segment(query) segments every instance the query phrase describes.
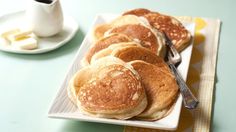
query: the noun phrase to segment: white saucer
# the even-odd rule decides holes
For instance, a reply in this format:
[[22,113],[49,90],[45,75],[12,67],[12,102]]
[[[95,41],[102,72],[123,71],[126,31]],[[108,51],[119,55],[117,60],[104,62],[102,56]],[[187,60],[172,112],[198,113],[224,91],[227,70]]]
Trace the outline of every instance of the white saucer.
[[[76,33],[78,29],[78,25],[76,21],[71,17],[67,16],[64,15],[64,25],[62,31],[56,35],[51,37],[43,38],[38,38],[38,48],[33,50],[24,50],[15,48],[12,46],[1,43],[0,44],[0,50],[7,52],[17,53],[24,54],[35,54],[47,52],[54,50],[60,47],[68,42]],[[24,21],[26,21],[25,16],[25,11],[19,11],[17,12],[8,14],[1,16],[0,17],[0,30],[5,30],[6,28],[10,29],[12,28],[25,26],[27,22]]]

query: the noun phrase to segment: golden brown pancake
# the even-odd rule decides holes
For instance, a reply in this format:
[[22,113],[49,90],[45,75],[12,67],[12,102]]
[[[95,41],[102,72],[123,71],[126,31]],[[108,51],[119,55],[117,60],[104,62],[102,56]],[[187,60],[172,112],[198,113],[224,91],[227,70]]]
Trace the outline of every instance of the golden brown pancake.
[[113,28],[108,32],[113,33],[115,33],[127,35],[130,38],[138,42],[144,47],[150,50],[154,53],[159,55],[159,54],[163,48],[164,43],[164,39],[160,36],[155,36],[158,34],[154,34],[154,32],[150,29],[140,24],[129,24],[125,25]]
[[181,51],[188,46],[191,39],[191,35],[189,31],[184,27],[180,21],[171,16],[166,15],[158,13],[159,12],[153,12],[143,8],[138,8],[126,12],[122,15],[133,15],[145,17],[149,22],[151,26],[162,32],[165,32],[169,38],[175,46],[178,51]]
[[91,61],[92,63],[97,60],[105,56],[109,56],[110,55],[118,58],[126,62],[128,62],[136,60],[142,60],[149,63],[153,64],[159,67],[163,67],[163,70],[170,72],[169,68],[165,62],[164,61],[162,57],[158,56],[147,49],[138,45],[133,44],[129,44],[121,43],[123,44],[118,44],[109,46],[109,47],[98,52],[93,56]]
[[178,94],[178,86],[174,77],[172,74],[168,74],[165,72],[163,72],[161,68],[157,66],[143,61],[137,60],[135,61],[131,61],[130,63],[138,73],[140,75],[142,83],[145,89],[147,96],[148,101],[148,105],[146,109],[139,115],[137,117],[141,119],[148,120],[156,120],[164,117],[169,110],[171,106],[175,101]]
[[83,59],[83,66],[85,66],[89,64],[90,64],[91,58],[94,54],[101,50],[106,48],[111,45],[116,43],[127,42],[131,42],[132,40],[125,35],[119,34],[112,34],[106,37],[102,38],[99,40],[93,45],[92,46],[86,54],[84,58]]
[[185,47],[187,47],[191,38],[191,34],[190,33],[182,24],[182,23],[173,17],[157,13],[150,13],[143,16],[147,19],[148,19],[149,23],[158,30],[162,32],[165,32],[168,37],[172,42],[175,46],[178,51],[182,51]]
[[[77,104],[77,95],[80,89],[79,89],[82,85],[86,83],[86,81],[90,79],[91,77],[92,79],[92,70],[90,70],[90,67],[85,67],[83,68],[76,73],[76,75],[75,75],[70,79],[68,88],[67,89],[68,96],[74,104]],[[76,80],[78,81],[75,81]]]
[[108,24],[100,24],[96,26],[93,32],[93,37],[94,41],[96,41],[104,37],[104,33],[111,28],[112,28],[112,25]]
[[163,67],[169,71],[169,69],[165,62],[164,61],[162,57],[158,56],[155,54],[151,52],[147,49],[140,46],[125,46],[127,47],[119,48],[115,49],[112,55],[123,60],[123,61],[128,62],[135,60],[142,60],[149,63],[156,65],[160,67]]
[[96,61],[101,58],[108,56],[113,56],[112,52],[116,49],[118,49],[122,47],[133,46],[139,46],[141,47],[138,43],[134,42],[125,42],[121,43],[118,43],[111,45],[108,47],[102,50],[101,50],[92,56],[90,63],[92,63]]
[[142,16],[151,12],[150,10],[142,8],[138,8],[136,9],[130,10],[125,12],[125,13],[122,14],[124,15],[131,15]]
[[103,24],[99,24],[101,25],[96,26],[93,32],[94,39],[97,40],[103,37],[104,37],[105,33],[105,32],[114,27],[120,26],[128,24],[141,24],[146,26],[150,26],[149,22],[144,18],[141,18],[134,15],[124,15],[126,16],[122,16],[118,17],[109,23]]
[[151,50],[158,55],[164,55],[165,53],[165,39],[162,33],[152,28],[147,19],[143,17],[138,17],[134,15],[124,15],[126,16],[121,16],[119,17],[107,24],[103,24],[98,26],[94,29],[94,37],[96,41],[102,37],[105,37],[110,34],[116,33],[125,35],[141,44],[143,46],[150,49]]
[[[82,112],[89,115],[99,117],[110,118],[123,119],[127,119],[135,116],[141,113],[145,108],[147,104],[146,96],[145,91],[141,84],[139,75],[137,73],[132,67],[132,66],[127,64],[121,60],[117,58],[113,57],[104,57],[93,64],[81,70],[72,78],[73,80],[71,81],[72,85],[69,85],[73,88],[69,88],[69,95],[74,92],[75,94],[77,105]],[[82,73],[86,72],[86,74]]]

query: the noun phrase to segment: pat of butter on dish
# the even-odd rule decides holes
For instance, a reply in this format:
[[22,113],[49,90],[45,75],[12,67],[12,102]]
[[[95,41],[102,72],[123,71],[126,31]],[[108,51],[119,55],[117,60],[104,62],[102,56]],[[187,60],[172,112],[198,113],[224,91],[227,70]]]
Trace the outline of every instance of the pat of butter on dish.
[[27,39],[23,39],[18,41],[14,41],[12,44],[13,46],[21,49],[28,50],[32,50],[37,48],[38,47],[37,42],[37,40],[33,38],[25,38]]
[[11,29],[2,33],[1,36],[1,37],[7,41],[9,43],[11,43],[12,39],[12,35],[13,36],[18,33],[20,33],[20,29],[16,28],[17,29]]
[[21,31],[17,33],[12,36],[13,40],[15,40],[16,41],[21,39],[31,34],[32,32],[32,30],[24,30],[26,31]]
[[37,38],[32,32],[32,30],[24,29],[26,30],[21,30],[17,28],[16,29],[12,29],[4,32],[1,34],[1,38],[5,40],[5,42],[3,41],[1,41],[15,48],[17,48],[25,50],[32,50],[38,48],[37,39]]

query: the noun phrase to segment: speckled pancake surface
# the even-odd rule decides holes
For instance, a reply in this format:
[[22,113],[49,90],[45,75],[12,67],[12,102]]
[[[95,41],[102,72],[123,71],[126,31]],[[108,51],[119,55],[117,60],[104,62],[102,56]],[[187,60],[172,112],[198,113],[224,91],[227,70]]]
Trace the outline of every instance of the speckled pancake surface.
[[124,16],[120,16],[115,19],[114,20],[110,22],[105,24],[101,24],[95,27],[95,29],[93,31],[93,37],[96,41],[97,40],[105,36],[105,32],[111,29],[112,28],[119,26],[125,25],[128,24],[142,24],[146,26],[150,26],[148,21],[144,18],[140,18],[134,15],[126,15]]
[[148,28],[142,25],[138,24],[129,24],[125,25],[113,28],[110,32],[111,33],[115,33],[124,34],[133,39],[139,42],[144,47],[150,49],[153,53],[157,53],[160,45],[162,45],[163,44],[158,44],[158,41],[154,33]]
[[147,96],[148,101],[148,105],[146,109],[140,115],[136,116],[141,119],[148,120],[156,120],[161,118],[165,116],[168,111],[170,107],[175,101],[178,94],[178,86],[173,75],[167,73],[162,71],[161,68],[149,63],[147,63],[143,61],[137,60],[139,61],[134,61],[130,62],[130,63],[138,73],[140,75],[142,83],[145,89]]
[[[126,64],[121,60],[117,58],[111,57],[104,57],[93,64],[93,65],[89,66],[90,70],[86,67],[88,72],[85,76],[83,73],[82,75],[80,71],[75,75],[73,82],[74,86],[70,89],[71,93],[75,93],[77,105],[82,112],[89,115],[99,117],[109,118],[126,119],[130,118],[139,114],[144,110],[147,104],[146,95],[145,91],[141,84],[139,76],[136,72],[131,65]],[[84,72],[83,69],[81,71]]]
[[162,57],[158,56],[155,54],[151,52],[147,49],[140,46],[127,46],[125,47],[117,47],[112,53],[112,55],[126,62],[128,62],[136,60],[142,60],[149,63],[153,64],[159,67],[162,67],[164,71],[165,70],[169,72],[170,71],[168,66],[164,61]]
[[105,111],[109,110],[121,110],[128,106],[128,107],[132,107],[137,105],[140,102],[136,102],[143,91],[143,90],[140,84],[131,71],[125,68],[121,65],[111,65],[105,67],[99,71],[99,76],[95,79],[90,81],[80,88],[80,90],[78,96],[80,102],[82,107],[92,112],[100,111],[104,111],[106,113]]
[[123,15],[133,15],[140,16],[144,17],[149,21],[150,25],[157,29],[157,30],[167,34],[168,37],[172,42],[175,46],[178,51],[182,51],[184,49],[188,46],[191,39],[191,35],[189,31],[184,27],[180,21],[175,18],[171,16],[166,15],[156,12],[151,11],[143,8],[139,8],[131,10],[130,10],[124,13]]
[[157,29],[162,32],[165,32],[168,37],[172,42],[175,46],[178,51],[180,51],[184,49],[188,44],[191,38],[191,34],[190,33],[182,24],[182,23],[173,17],[161,14],[155,13],[150,13],[143,16],[146,18],[147,18],[150,24]]
[[165,63],[162,57],[158,56],[149,50],[145,48],[138,45],[136,45],[132,43],[127,44],[125,43],[121,43],[123,44],[118,44],[109,46],[109,47],[98,52],[92,57],[92,62],[93,62],[105,56],[109,56],[110,55],[118,58],[126,62],[128,62],[136,60],[142,60],[149,63],[153,64],[159,67],[162,67],[162,70],[169,72],[170,72],[168,65]]

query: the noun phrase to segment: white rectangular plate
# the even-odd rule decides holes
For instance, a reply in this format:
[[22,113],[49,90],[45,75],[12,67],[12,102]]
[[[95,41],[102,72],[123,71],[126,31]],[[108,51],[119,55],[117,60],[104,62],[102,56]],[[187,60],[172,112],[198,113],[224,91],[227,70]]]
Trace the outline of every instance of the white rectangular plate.
[[[103,14],[97,16],[94,23],[91,28],[89,33],[87,34],[78,51],[72,64],[58,93],[52,104],[48,114],[49,117],[56,118],[60,118],[73,119],[83,121],[114,124],[122,125],[126,125],[140,127],[159,129],[170,130],[174,130],[176,129],[178,125],[181,108],[182,102],[182,96],[179,96],[172,112],[166,117],[156,121],[151,121],[129,120],[123,120],[111,119],[99,118],[83,115],[77,108],[70,100],[67,95],[67,89],[68,83],[70,79],[74,74],[77,71],[81,68],[80,61],[88,50],[91,44],[92,40],[92,35],[91,37],[92,30],[97,24],[106,23],[114,19],[118,15],[107,14]],[[179,66],[178,68],[184,79],[186,80],[190,60],[192,51],[192,42],[190,46],[189,46],[181,53],[182,57],[182,62]],[[186,28],[192,33],[193,36],[194,30],[194,25],[193,23],[192,23],[185,24]]]

